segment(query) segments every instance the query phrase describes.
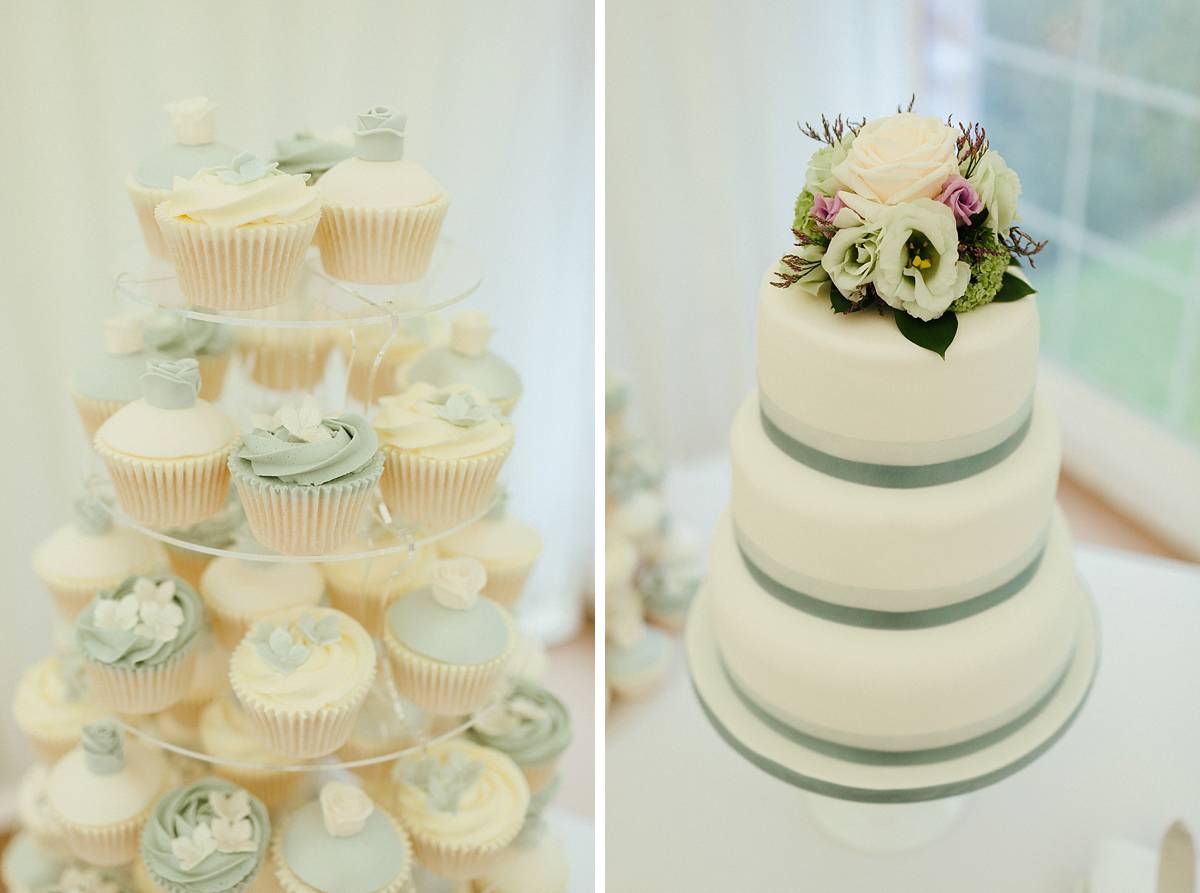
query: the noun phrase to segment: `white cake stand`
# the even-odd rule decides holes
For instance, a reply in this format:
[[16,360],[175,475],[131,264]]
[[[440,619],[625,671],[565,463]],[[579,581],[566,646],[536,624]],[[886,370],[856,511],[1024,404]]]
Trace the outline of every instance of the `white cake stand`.
[[912,761],[860,761],[851,754],[835,754],[824,748],[815,750],[753,711],[733,688],[720,660],[705,592],[700,595],[690,614],[684,642],[693,686],[705,714],[720,736],[739,754],[765,772],[806,792],[810,809],[820,825],[836,839],[854,848],[886,854],[921,847],[945,835],[962,815],[965,795],[1006,778],[1038,758],[1062,736],[1082,707],[1094,678],[1098,657],[1097,619],[1090,597],[1080,583],[1077,594],[1081,628],[1074,655],[1062,681],[1035,715],[1003,737],[962,753],[947,750],[945,758]]

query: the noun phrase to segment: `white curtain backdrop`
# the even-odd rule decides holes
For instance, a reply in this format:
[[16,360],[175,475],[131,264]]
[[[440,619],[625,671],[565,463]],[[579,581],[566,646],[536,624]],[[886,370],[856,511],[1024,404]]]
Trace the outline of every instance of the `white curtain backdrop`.
[[754,383],[754,324],[758,282],[769,264],[790,248],[791,208],[815,144],[798,132],[796,123],[840,111],[856,117],[889,113],[915,90],[916,54],[921,42],[914,2],[803,3],[792,0],[656,0],[607,0],[606,343],[608,370],[631,380],[631,414],[670,460],[709,452],[724,445],[734,410]]
[[517,414],[517,446],[507,466],[514,513],[538,525],[547,545],[525,606],[547,636],[567,635],[576,619],[579,593],[591,576],[593,500],[593,10],[588,0],[492,0],[488,2],[241,2],[206,0],[82,3],[71,0],[1,0],[0,5],[0,290],[0,369],[4,383],[4,515],[0,548],[0,795],[29,757],[7,709],[19,670],[49,652],[51,606],[29,567],[31,549],[63,521],[89,459],[86,444],[63,385],[76,357],[97,339],[99,321],[115,308],[109,276],[115,259],[139,238],[122,182],[140,157],[170,138],[163,103],[203,93],[219,103],[216,128],[221,141],[267,154],[274,140],[306,126],[321,130],[351,124],[353,113],[375,103],[393,104],[409,113],[407,155],[426,164],[454,196],[446,233],[476,249],[484,263],[486,282],[472,303],[488,310],[498,331],[493,346],[521,371],[527,390]]

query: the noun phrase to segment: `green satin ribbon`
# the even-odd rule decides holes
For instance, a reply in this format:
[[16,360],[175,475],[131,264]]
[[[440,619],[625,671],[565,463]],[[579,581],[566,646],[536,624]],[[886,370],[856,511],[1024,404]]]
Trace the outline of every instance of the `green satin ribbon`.
[[979,595],[954,603],[933,608],[910,611],[887,611],[854,607],[826,601],[791,588],[773,578],[760,568],[748,554],[740,533],[734,533],[739,553],[747,570],[759,587],[778,600],[791,607],[824,620],[868,629],[915,630],[931,628],[963,620],[1001,604],[1021,591],[1035,575],[1044,555],[1045,547],[1040,548],[1032,561],[1008,581]]
[[764,432],[774,445],[792,459],[827,475],[850,482],[870,486],[894,489],[910,489],[952,483],[986,471],[1000,462],[1015,451],[1024,439],[1031,425],[1032,411],[1013,433],[996,445],[980,453],[953,460],[925,465],[903,466],[869,463],[849,460],[824,452],[797,440],[782,430],[760,408],[760,418]]

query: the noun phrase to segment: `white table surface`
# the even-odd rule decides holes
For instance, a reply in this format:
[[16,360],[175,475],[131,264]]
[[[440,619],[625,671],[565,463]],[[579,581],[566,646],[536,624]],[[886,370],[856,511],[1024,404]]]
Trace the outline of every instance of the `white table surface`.
[[[616,704],[608,716],[606,775],[606,873],[608,889],[617,893],[783,891],[809,893],[1058,893],[1076,890],[1102,840],[1120,837],[1156,847],[1170,821],[1181,818],[1200,833],[1200,567],[1084,545],[1077,550],[1080,571],[1096,598],[1101,622],[1101,666],[1089,701],[1073,727],[1044,757],[1010,779],[972,795],[960,823],[944,838],[924,850],[888,856],[859,853],[832,841],[817,827],[805,808],[805,795],[748,764],[720,740],[704,718],[689,686],[680,646],[663,689],[639,702]],[[700,531],[710,530],[728,495],[728,466],[716,460],[674,474],[667,487],[673,518]]]

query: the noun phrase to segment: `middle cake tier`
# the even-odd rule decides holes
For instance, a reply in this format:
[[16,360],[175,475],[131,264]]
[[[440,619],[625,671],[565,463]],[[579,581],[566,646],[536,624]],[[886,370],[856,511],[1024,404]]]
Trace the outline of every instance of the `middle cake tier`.
[[1060,462],[1060,439],[1051,411],[1037,401],[1026,430],[1009,452],[968,469],[957,469],[949,481],[937,483],[937,471],[918,485],[907,479],[899,485],[858,483],[806,464],[803,452],[793,452],[762,415],[757,396],[750,395],[739,410],[731,431],[732,483],[731,514],[735,541],[761,572],[783,586],[829,604],[878,611],[920,611],[997,595],[1027,579],[1047,540]]

